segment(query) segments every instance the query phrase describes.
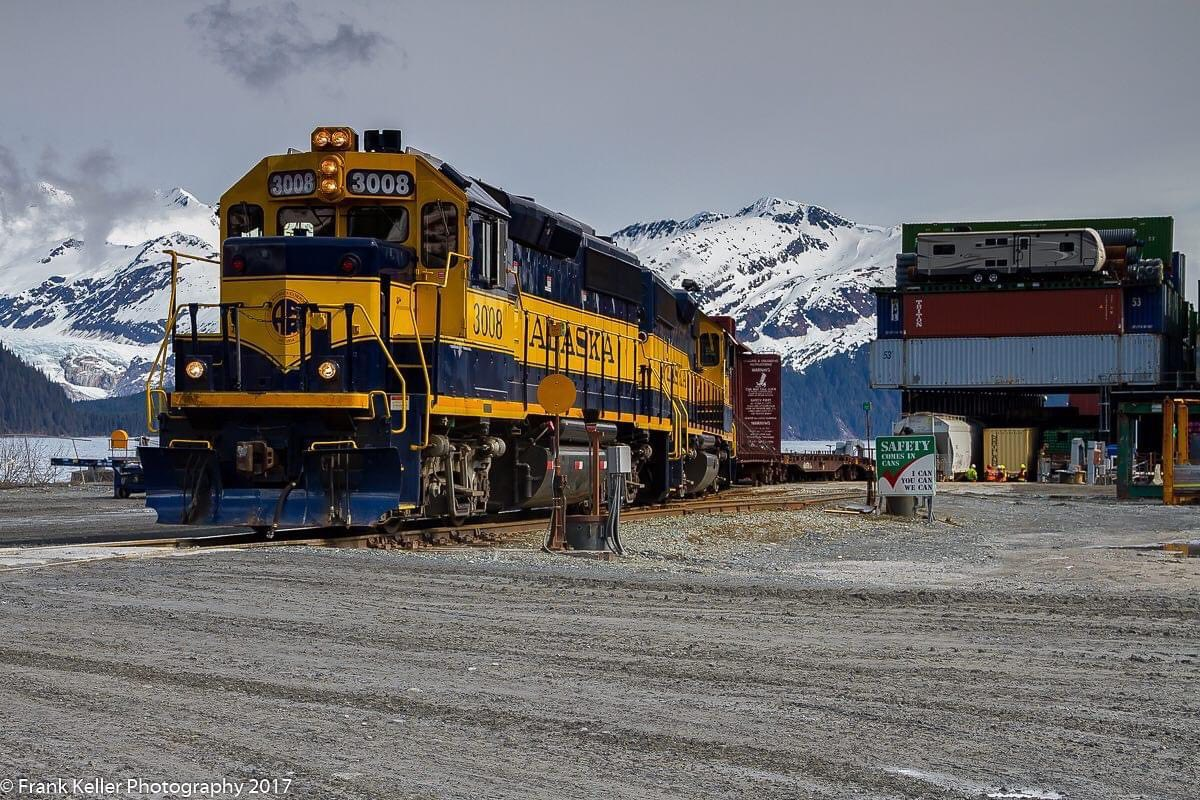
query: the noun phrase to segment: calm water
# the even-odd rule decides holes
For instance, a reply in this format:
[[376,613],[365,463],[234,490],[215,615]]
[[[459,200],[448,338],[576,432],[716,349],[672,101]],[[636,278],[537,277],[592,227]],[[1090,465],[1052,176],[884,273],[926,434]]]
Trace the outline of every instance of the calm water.
[[[846,440],[784,440],[782,443],[782,450],[789,452],[827,452],[842,445]],[[866,444],[865,440],[858,440],[858,443],[865,448]]]
[[[108,436],[78,438],[31,436],[7,436],[2,437],[9,440],[29,441],[34,447],[38,448],[47,460],[54,457],[81,458],[98,458],[110,456]],[[57,472],[57,480],[64,482],[69,481],[71,468],[60,468]]]

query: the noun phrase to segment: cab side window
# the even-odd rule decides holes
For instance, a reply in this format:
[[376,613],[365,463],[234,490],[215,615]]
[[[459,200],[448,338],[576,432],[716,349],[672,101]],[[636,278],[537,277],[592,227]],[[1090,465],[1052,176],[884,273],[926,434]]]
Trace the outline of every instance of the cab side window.
[[505,285],[507,257],[507,221],[486,219],[476,221],[472,226],[472,235],[473,245],[471,274],[473,282],[477,285],[489,288]]
[[718,334],[712,333],[701,334],[699,341],[700,347],[699,359],[701,366],[706,367],[718,366],[720,363],[720,339]]
[[449,202],[440,201],[425,204],[422,209],[422,236],[421,241],[422,261],[427,268],[443,269],[447,266],[450,253],[459,252],[458,239],[458,211],[456,206]]

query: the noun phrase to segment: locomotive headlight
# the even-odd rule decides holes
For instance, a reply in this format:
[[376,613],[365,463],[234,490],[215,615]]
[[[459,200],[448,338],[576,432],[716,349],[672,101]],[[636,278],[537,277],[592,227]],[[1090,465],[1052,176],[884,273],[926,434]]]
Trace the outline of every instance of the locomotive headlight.
[[328,201],[334,201],[340,198],[343,190],[342,183],[342,174],[343,164],[341,156],[331,155],[321,160],[318,168],[320,179],[317,186],[318,195]]
[[358,144],[358,135],[352,128],[341,126],[331,126],[314,129],[311,137],[312,149],[316,151],[328,150],[345,151],[357,150]]
[[185,372],[188,377],[193,380],[197,380],[203,377],[206,371],[206,366],[204,362],[200,360],[190,360],[185,365]]
[[325,178],[320,181],[318,190],[318,194],[325,199],[334,200],[341,194],[341,188],[339,182],[334,178]]
[[338,366],[336,362],[327,360],[320,363],[317,368],[317,374],[322,380],[329,381],[333,380],[336,376],[338,371]]

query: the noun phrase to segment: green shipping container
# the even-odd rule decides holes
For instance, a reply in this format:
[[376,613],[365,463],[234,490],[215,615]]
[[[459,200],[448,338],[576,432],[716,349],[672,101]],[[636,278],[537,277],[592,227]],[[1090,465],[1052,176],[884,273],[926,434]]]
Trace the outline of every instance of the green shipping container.
[[916,253],[916,238],[919,233],[942,232],[952,232],[964,226],[973,231],[1005,231],[1074,228],[1086,227],[1101,230],[1131,228],[1135,230],[1138,241],[1143,243],[1140,258],[1145,259],[1158,258],[1163,260],[1164,265],[1170,265],[1173,248],[1173,217],[1143,217],[1139,218],[1111,218],[1046,220],[908,223],[902,226],[902,248],[905,253]]

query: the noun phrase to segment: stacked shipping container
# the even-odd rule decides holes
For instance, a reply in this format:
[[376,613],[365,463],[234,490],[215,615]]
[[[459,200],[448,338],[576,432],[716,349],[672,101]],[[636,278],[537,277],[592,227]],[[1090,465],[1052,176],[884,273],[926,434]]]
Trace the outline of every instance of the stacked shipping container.
[[1000,391],[1051,392],[1072,389],[1093,393],[1104,387],[1141,387],[1177,381],[1183,372],[1191,369],[1198,318],[1183,297],[1186,275],[1184,254],[1173,250],[1173,221],[1169,216],[1117,219],[1039,220],[904,225],[902,254],[897,257],[898,275],[914,262],[918,234],[937,232],[988,232],[1088,228],[1099,231],[1111,267],[1099,274],[1026,277],[1022,283],[978,286],[943,281],[939,286],[901,280],[895,289],[877,289],[877,336],[869,354],[872,386],[913,390],[917,394],[950,394],[965,391]]
[[904,336],[908,338],[1026,336],[1043,336],[1067,334],[1118,334],[1122,332],[1122,314],[1121,290],[1117,288],[1033,291],[963,292],[904,294],[902,313]]
[[997,388],[1018,387],[1041,388],[1116,385],[1154,385],[1164,379],[1163,338],[1156,334],[1030,336],[885,339],[872,342],[870,357],[871,384],[877,388]]
[[882,290],[877,295],[877,338],[981,337],[1144,333],[1180,335],[1186,327],[1187,304],[1171,284],[1116,287],[938,292],[902,292]]

